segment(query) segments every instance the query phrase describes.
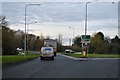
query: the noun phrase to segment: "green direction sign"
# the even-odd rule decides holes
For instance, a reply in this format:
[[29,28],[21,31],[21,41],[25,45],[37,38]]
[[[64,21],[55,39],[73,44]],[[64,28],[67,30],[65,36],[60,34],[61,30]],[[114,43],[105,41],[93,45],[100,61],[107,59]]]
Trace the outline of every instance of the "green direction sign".
[[81,35],[81,39],[84,43],[84,41],[89,43],[90,41],[90,37],[91,39],[90,35]]

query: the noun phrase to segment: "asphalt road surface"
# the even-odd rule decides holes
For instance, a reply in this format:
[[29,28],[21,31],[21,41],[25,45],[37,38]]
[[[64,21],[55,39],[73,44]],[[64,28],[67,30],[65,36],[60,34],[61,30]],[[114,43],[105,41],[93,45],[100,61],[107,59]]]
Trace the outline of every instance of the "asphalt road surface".
[[96,59],[80,60],[74,60],[66,57],[64,56],[58,55],[56,56],[54,61],[52,60],[44,60],[42,61],[38,58],[34,59],[24,63],[8,67],[4,68],[3,66],[3,70],[2,73],[3,73],[2,77],[5,78],[118,78],[118,59]]

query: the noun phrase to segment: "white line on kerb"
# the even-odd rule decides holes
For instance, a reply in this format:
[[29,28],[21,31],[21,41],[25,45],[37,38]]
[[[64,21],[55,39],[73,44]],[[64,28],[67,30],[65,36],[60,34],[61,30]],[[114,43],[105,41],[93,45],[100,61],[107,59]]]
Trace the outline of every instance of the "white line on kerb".
[[113,59],[120,59],[120,58],[77,58],[65,55],[61,54],[58,53],[58,55],[62,56],[75,60],[100,60]]

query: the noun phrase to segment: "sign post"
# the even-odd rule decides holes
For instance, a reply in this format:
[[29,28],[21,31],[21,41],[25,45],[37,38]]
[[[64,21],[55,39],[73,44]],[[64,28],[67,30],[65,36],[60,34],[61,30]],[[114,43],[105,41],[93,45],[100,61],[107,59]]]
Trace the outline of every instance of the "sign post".
[[84,58],[88,56],[87,55],[89,47],[90,39],[90,35],[81,35],[81,39],[82,47],[82,53]]

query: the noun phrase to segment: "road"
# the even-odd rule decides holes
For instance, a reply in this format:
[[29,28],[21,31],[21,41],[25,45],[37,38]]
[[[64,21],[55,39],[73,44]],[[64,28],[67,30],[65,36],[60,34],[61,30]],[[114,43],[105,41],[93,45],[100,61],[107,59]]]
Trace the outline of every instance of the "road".
[[3,78],[117,78],[118,76],[118,60],[116,59],[97,59],[81,60],[74,60],[58,54],[57,56],[56,56],[54,61],[50,60],[44,60],[42,61],[38,58],[32,60],[24,63],[9,67],[4,68],[3,66]]

